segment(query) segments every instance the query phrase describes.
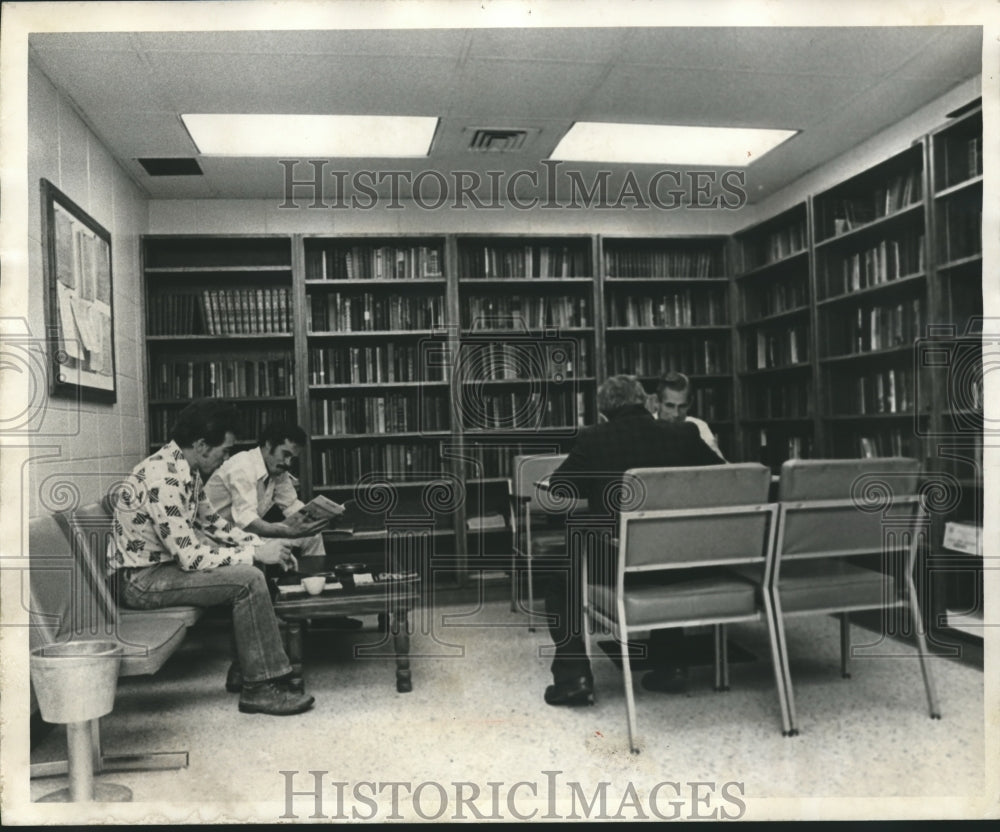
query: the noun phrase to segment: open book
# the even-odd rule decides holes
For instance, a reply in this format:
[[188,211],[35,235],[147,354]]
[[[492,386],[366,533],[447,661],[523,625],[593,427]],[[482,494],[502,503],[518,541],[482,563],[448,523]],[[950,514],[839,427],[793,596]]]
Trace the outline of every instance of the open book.
[[296,512],[285,520],[293,519],[300,520],[304,523],[309,524],[322,520],[332,520],[343,514],[345,510],[344,506],[333,501],[322,495],[318,495]]

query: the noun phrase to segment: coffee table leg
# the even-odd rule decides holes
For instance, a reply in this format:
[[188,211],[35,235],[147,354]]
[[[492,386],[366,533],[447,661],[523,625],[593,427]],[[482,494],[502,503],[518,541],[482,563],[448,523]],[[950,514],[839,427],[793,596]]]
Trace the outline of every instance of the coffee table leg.
[[412,682],[409,658],[409,651],[410,647],[408,613],[407,611],[396,611],[391,616],[391,628],[396,656],[396,688],[398,693],[412,692]]
[[303,626],[302,621],[296,620],[287,621],[288,657],[292,667],[292,675],[289,685],[290,689],[300,693],[304,691],[303,668]]

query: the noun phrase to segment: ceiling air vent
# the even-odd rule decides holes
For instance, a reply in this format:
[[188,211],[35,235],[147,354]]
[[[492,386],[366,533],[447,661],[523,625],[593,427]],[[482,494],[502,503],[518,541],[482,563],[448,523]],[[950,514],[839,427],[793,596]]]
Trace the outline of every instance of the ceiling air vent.
[[471,152],[486,153],[503,153],[522,151],[530,140],[540,131],[534,128],[464,128],[472,133],[468,148]]
[[194,175],[204,175],[196,159],[192,158],[140,158],[136,159],[149,176],[171,176]]

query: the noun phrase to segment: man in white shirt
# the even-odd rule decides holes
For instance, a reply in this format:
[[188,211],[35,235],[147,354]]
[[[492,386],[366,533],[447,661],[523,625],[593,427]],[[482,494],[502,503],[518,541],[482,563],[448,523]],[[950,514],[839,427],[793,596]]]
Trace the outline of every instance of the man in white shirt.
[[659,381],[653,404],[654,415],[661,421],[674,422],[686,421],[695,424],[702,439],[723,462],[727,462],[719,447],[717,438],[707,423],[702,420],[687,414],[690,403],[690,381],[685,374],[678,372],[670,372]]
[[325,520],[307,525],[290,517],[305,505],[299,498],[296,489],[297,481],[290,472],[291,465],[299,456],[306,440],[305,430],[295,424],[277,423],[267,427],[261,435],[258,447],[233,455],[214,473],[205,486],[206,497],[219,514],[239,528],[263,538],[287,538],[299,551],[300,555],[324,557],[325,551],[321,530],[328,524]]

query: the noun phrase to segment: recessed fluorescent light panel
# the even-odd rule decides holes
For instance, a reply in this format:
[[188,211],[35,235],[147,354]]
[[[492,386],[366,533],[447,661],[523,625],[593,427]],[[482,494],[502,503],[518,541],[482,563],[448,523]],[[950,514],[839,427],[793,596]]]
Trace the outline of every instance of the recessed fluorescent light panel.
[[275,157],[284,156],[353,157],[373,158],[396,157],[426,157],[439,119],[432,117],[261,114],[183,114],[181,118],[201,154],[211,156]]
[[553,151],[550,158],[567,161],[646,164],[691,164],[742,167],[752,163],[797,132],[792,130],[582,122],[576,122]]

